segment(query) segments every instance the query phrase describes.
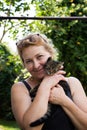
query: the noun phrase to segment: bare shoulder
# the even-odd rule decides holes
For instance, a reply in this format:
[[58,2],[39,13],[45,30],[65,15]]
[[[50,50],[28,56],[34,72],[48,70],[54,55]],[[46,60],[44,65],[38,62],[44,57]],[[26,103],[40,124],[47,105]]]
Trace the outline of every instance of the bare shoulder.
[[68,77],[67,80],[69,84],[69,85],[75,87],[73,86],[82,87],[82,83],[81,82],[78,78],[74,77]]
[[80,80],[78,78],[74,77],[68,77],[68,80],[71,82],[76,81],[74,82],[79,82],[80,84]]
[[24,92],[29,93],[27,89],[23,83],[21,82],[16,82],[18,83],[14,83],[11,88],[11,93],[15,93],[13,92],[17,93],[15,92],[21,92],[19,93]]
[[18,86],[21,87],[22,86],[23,87],[24,86],[22,82],[17,82],[12,85],[12,89],[18,88]]
[[71,90],[73,101],[76,102],[74,103],[78,105],[76,106],[80,106],[78,107],[85,111],[87,112],[87,97],[83,86],[82,85],[82,84],[79,79],[78,79],[74,77],[70,77],[67,79]]
[[86,100],[87,100],[86,94],[83,86],[82,85],[81,81],[75,77],[70,77],[69,76],[68,81],[71,91],[72,95],[75,100],[77,100],[79,96],[79,99],[82,98]]
[[82,92],[84,92],[84,90],[81,82],[78,78],[74,77],[69,77],[68,76],[67,81],[70,87],[72,95],[81,91]]

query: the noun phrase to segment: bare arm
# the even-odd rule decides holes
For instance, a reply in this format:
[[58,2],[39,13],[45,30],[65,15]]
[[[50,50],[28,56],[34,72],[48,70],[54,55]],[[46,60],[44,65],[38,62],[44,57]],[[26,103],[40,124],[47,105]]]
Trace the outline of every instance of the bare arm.
[[14,84],[11,91],[11,96],[12,108],[14,115],[16,119],[16,120],[21,128],[25,130],[40,130],[41,128],[41,126],[40,126],[33,128],[29,127],[30,122],[31,122],[36,119],[39,118],[44,115],[44,114],[47,110],[48,100],[47,101],[48,96],[48,92],[50,91],[45,91],[45,96],[43,95],[44,91],[45,90],[40,90],[40,93],[39,91],[34,101],[31,104],[31,99],[27,90],[23,85],[22,83],[16,83],[18,84]]
[[46,112],[47,110],[49,97],[50,93],[50,89],[57,84],[59,78],[59,80],[62,80],[64,77],[62,75],[56,74],[53,76],[48,76],[45,78],[44,79],[40,85],[37,93],[36,97],[35,97],[33,102],[31,102],[31,99],[29,95],[28,91],[25,86],[21,83],[18,83],[14,84],[11,90],[11,96],[12,108],[14,115],[16,119],[16,120],[21,128],[25,130],[41,130],[41,128],[42,126],[35,127],[33,128],[29,127],[29,124],[33,121],[34,121],[39,118],[43,116]]
[[[65,95],[65,94],[61,86],[58,86],[58,88],[53,88],[55,89],[53,90],[52,90],[50,98],[50,101],[56,103],[56,104],[60,104],[64,110],[71,119],[74,124],[78,130],[87,130],[87,98],[84,91],[82,86],[78,79],[71,77],[70,77],[68,81],[69,81],[69,83],[72,94],[73,101]],[[58,89],[58,92],[57,90]]]
[[75,78],[71,77],[69,78],[69,82],[71,89],[71,90],[73,94],[73,103],[71,100],[67,100],[66,104],[67,102],[67,104],[64,108],[64,109],[70,117],[76,126],[78,130],[87,130],[87,98],[82,86],[79,80]]

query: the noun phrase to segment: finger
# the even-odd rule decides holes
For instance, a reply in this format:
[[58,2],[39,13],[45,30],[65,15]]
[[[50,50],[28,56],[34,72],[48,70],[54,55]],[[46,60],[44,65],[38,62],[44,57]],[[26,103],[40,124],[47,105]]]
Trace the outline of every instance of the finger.
[[61,85],[57,84],[56,86],[57,88],[61,87]]
[[67,73],[63,70],[60,70],[55,73],[60,74],[62,74],[63,75]]
[[61,80],[66,80],[66,79],[63,75],[59,74],[58,75],[57,73],[55,78],[57,78],[58,82]]

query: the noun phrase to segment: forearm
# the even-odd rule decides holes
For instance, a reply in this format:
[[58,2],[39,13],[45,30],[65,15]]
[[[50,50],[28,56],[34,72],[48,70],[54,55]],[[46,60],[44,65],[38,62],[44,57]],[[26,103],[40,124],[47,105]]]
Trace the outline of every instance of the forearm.
[[76,127],[78,130],[87,130],[87,113],[86,113],[80,109],[79,108],[71,99],[67,98],[66,102],[64,102],[66,103],[62,105],[64,106],[62,106],[64,110],[71,119],[73,123]]
[[38,119],[44,115],[47,111],[48,101],[49,97],[50,89],[48,89],[44,87],[40,87],[38,90],[36,97],[35,97],[33,102],[31,104],[29,108],[29,110],[28,108],[25,114],[23,119],[24,121],[23,120],[25,128],[29,127],[29,124],[34,121]]

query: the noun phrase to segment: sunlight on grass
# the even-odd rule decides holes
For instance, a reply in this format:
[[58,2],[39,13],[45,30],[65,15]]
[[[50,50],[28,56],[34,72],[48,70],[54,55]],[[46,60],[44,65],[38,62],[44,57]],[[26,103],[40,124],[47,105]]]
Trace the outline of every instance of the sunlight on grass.
[[0,130],[21,130],[18,128],[14,128],[6,126],[0,126]]
[[10,121],[0,120],[0,130],[20,130],[17,125],[15,121]]

